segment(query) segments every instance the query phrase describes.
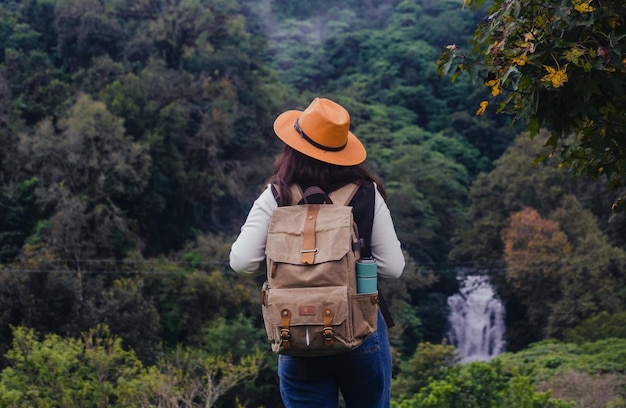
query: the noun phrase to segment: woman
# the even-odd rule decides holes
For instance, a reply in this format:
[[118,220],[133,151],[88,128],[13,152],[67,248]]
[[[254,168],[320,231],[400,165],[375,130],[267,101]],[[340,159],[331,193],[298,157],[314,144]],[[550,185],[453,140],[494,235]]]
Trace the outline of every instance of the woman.
[[[230,266],[238,272],[255,273],[265,258],[265,248],[270,219],[275,207],[291,204],[290,186],[297,183],[303,190],[311,186],[316,186],[329,193],[352,181],[360,186],[350,203],[360,236],[370,237],[366,245],[377,263],[379,278],[399,278],[404,268],[404,259],[385,198],[383,185],[361,165],[366,157],[366,150],[356,136],[349,131],[350,120],[349,113],[340,105],[328,99],[316,98],[304,111],[292,110],[283,113],[274,121],[274,131],[285,144],[275,163],[274,174],[268,179],[267,187],[255,202],[237,239],[231,247]],[[307,357],[279,356],[279,372],[281,396],[286,407],[311,408],[337,407],[340,390],[348,407],[388,407],[390,402],[391,358],[385,323],[379,310],[377,330],[359,347],[347,353],[326,357]],[[373,201],[373,220],[371,213]]]

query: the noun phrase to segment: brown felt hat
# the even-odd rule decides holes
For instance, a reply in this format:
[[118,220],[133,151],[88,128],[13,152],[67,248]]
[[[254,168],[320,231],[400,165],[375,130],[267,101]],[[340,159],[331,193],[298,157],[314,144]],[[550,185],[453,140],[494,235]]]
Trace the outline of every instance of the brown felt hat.
[[344,107],[328,99],[316,97],[304,111],[290,110],[279,115],[274,123],[274,131],[281,140],[294,149],[308,156],[327,163],[343,166],[359,165],[366,159],[366,150],[356,136],[349,131],[350,121],[350,115]]

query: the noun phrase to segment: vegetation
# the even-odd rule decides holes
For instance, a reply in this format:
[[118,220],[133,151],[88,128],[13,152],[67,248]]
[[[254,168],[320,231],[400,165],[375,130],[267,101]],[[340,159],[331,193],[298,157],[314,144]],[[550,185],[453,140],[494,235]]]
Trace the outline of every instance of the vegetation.
[[178,348],[162,358],[157,365],[145,368],[132,351],[123,350],[120,339],[110,335],[106,326],[100,326],[78,339],[63,339],[56,335],[47,335],[43,341],[38,340],[33,330],[16,329],[12,349],[6,354],[12,364],[3,371],[0,383],[0,407],[47,406],[125,407],[132,406],[213,406],[218,399],[238,384],[255,378],[258,374],[262,358],[260,351],[234,364],[230,355],[205,355],[201,351]]
[[494,407],[503,408],[513,406],[527,408],[565,408],[575,406],[559,400],[550,399],[550,392],[536,392],[532,383],[525,377],[515,374],[509,379],[502,372],[497,365],[481,362],[449,368],[446,376],[442,380],[432,381],[424,388],[409,399],[403,399],[391,405],[395,408],[418,408],[426,407],[431,408],[446,407],[482,407],[487,408]]
[[[624,367],[610,361],[601,349],[620,355],[626,306],[626,215],[609,210],[618,197],[619,160],[594,173],[578,154],[602,127],[584,128],[584,138],[573,138],[566,158],[548,157],[555,135],[537,127],[549,124],[566,135],[588,111],[558,117],[561,107],[548,104],[583,87],[582,76],[558,88],[541,80],[525,89],[540,96],[540,113],[532,141],[517,122],[488,108],[480,117],[475,111],[496,86],[475,87],[469,76],[458,76],[454,84],[441,80],[437,71],[438,51],[448,44],[466,44],[484,15],[476,9],[463,9],[457,0],[318,1],[314,11],[306,2],[279,0],[6,0],[0,6],[0,407],[37,406],[279,406],[275,356],[269,352],[260,321],[258,290],[263,277],[238,277],[228,268],[229,247],[269,172],[279,144],[272,132],[272,121],[283,109],[304,108],[315,95],[336,99],[351,111],[352,129],[368,146],[367,166],[383,179],[408,266],[401,280],[382,283],[397,325],[389,331],[394,363],[394,403],[396,407],[431,406],[508,406],[513,399],[529,406],[563,406],[586,397],[566,382],[595,384],[603,393],[594,406],[624,406]],[[468,269],[489,274],[507,308],[507,354],[490,363],[459,364],[453,346],[445,344],[449,296],[457,291],[457,272]],[[596,124],[619,119],[621,100],[608,98],[615,111],[597,102],[623,80],[619,69],[607,70],[619,49],[615,46],[602,74],[593,62],[588,75],[599,83],[581,109],[598,109]],[[598,9],[567,19],[601,24],[610,15],[601,1],[573,3]],[[598,179],[576,178],[557,168],[561,160]],[[591,51],[568,64],[568,76],[583,70]],[[526,86],[522,71],[499,79],[507,86]],[[535,358],[534,352],[557,356],[552,361]],[[547,53],[538,44],[530,60]],[[621,129],[606,126],[609,141]]]
[[[552,132],[546,143],[552,150],[560,152],[562,166],[571,168],[575,173],[598,177],[604,175],[613,188],[626,188],[626,147],[623,136],[626,124],[625,108],[626,64],[623,49],[626,44],[625,3],[598,0],[544,1],[519,0],[511,1],[496,0],[490,3],[489,18],[479,25],[473,35],[473,48],[467,53],[452,43],[439,59],[440,71],[444,73],[456,65],[454,76],[462,72],[469,72],[474,81],[481,79],[499,105],[498,110],[511,113],[525,124],[532,137],[538,133],[541,126],[548,126]],[[485,0],[464,0],[464,4],[480,8]],[[624,193],[614,202],[613,207],[618,210],[626,198]],[[485,110],[490,101],[483,101],[480,110]],[[568,138],[571,132],[575,135],[575,139]]]
[[438,372],[433,375],[432,369],[413,374],[404,371],[396,379],[412,385],[422,384],[427,374],[432,376],[426,385],[422,385],[418,392],[413,392],[396,397],[391,406],[399,408],[424,407],[543,407],[623,407],[626,402],[623,391],[626,381],[623,353],[626,348],[626,339],[614,339],[590,342],[579,345],[551,340],[537,343],[520,352],[503,354],[488,362],[477,362],[455,365],[447,353],[440,353],[446,348],[427,346],[418,351],[413,359],[417,358],[418,353],[423,353],[422,361],[431,360],[430,367],[438,367]]
[[549,136],[543,132],[532,142],[527,135],[521,135],[502,157],[497,160],[491,173],[482,173],[474,182],[470,194],[473,199],[473,205],[469,213],[471,227],[458,232],[451,258],[484,270],[491,276],[507,308],[507,346],[509,350],[518,350],[533,342],[549,337],[563,339],[568,332],[596,314],[604,311],[611,314],[623,311],[626,299],[624,295],[626,255],[621,238],[610,239],[623,235],[613,228],[624,228],[624,217],[619,216],[611,221],[606,213],[593,214],[607,202],[607,184],[598,183],[589,188],[590,181],[576,180],[549,163],[554,159],[545,160],[541,167],[534,169],[530,162],[542,150],[542,141]]

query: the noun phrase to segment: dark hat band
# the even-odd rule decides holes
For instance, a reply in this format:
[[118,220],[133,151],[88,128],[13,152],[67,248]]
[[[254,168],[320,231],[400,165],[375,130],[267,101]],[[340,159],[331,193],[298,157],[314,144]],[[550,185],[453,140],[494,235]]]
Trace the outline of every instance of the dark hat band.
[[336,147],[329,147],[318,143],[311,138],[303,131],[299,125],[299,118],[297,118],[294,124],[294,128],[300,135],[304,139],[309,143],[314,146],[318,148],[326,151],[337,152],[343,150],[347,144],[347,140],[342,146]]

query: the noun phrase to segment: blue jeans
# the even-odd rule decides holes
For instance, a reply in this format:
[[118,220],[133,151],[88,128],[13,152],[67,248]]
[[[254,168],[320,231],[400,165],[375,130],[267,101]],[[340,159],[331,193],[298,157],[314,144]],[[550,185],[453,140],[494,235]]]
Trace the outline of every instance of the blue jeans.
[[338,407],[339,391],[341,391],[347,408],[384,408],[390,406],[391,372],[391,353],[384,320],[379,310],[378,316],[377,331],[368,337],[363,344],[353,351],[335,356],[321,357],[296,357],[280,355],[278,369],[281,396],[286,408],[334,408]]

